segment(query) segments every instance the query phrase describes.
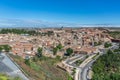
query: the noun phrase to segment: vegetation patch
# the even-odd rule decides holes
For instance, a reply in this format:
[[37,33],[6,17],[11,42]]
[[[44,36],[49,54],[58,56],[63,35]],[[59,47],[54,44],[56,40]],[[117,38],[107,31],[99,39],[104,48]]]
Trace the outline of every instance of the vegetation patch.
[[0,45],[0,52],[4,50],[4,51],[9,52],[11,49],[12,48],[8,45]]
[[112,44],[108,42],[105,42],[104,47],[104,48],[108,48],[112,46]]
[[74,63],[78,66],[83,62],[83,61],[84,60],[79,60]]
[[22,68],[29,76],[31,78],[37,80],[73,80],[69,77],[71,76],[67,77],[68,75],[68,73],[63,70],[58,68],[56,65],[56,63],[60,62],[60,58],[59,57],[53,58],[55,59],[51,58],[42,56],[42,57],[35,56],[34,58],[28,59],[27,64],[25,63],[26,59],[25,60],[18,56],[12,55],[11,56]]
[[31,35],[32,36],[39,36],[37,35],[43,36],[47,36],[45,35],[49,36],[54,35],[54,32],[52,31],[45,32],[43,33],[44,32],[39,32],[34,30],[20,29],[14,28],[10,29],[6,29],[5,27],[5,29],[1,29],[0,32],[0,34],[6,34],[11,33],[23,35],[27,36]]
[[98,46],[102,44],[102,42],[100,41],[98,42],[94,42],[94,46]]
[[113,32],[109,32],[110,36],[111,36],[116,39],[120,39],[120,31],[111,31]]
[[15,78],[5,75],[7,74],[0,74],[0,80],[23,80],[18,77],[13,77]]
[[114,53],[110,50],[108,50],[107,54],[105,54],[99,57],[94,64],[93,63],[92,69],[94,73],[92,80],[120,80],[120,54],[116,54]]

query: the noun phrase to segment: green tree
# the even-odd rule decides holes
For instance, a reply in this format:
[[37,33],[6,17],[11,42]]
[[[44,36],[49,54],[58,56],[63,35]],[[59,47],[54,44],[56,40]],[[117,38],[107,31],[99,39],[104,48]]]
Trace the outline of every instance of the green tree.
[[38,57],[42,57],[42,51],[43,49],[39,47],[37,50],[37,55]]
[[57,47],[60,51],[63,47],[62,44],[58,44]]
[[56,47],[54,48],[53,49],[53,55],[56,55],[58,50],[58,48]]
[[67,49],[66,50],[67,54],[66,52],[67,56],[69,56],[73,53],[73,49],[69,48]]
[[30,66],[30,59],[25,59],[25,62],[24,63],[29,66]]
[[11,48],[9,45],[3,45],[5,51],[8,52],[12,49]]

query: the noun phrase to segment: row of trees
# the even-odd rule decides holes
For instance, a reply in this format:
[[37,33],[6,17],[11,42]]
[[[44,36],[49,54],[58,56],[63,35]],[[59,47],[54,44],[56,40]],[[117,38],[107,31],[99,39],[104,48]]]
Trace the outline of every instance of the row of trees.
[[[58,44],[54,49],[53,47],[53,55],[56,55],[58,51],[62,50],[63,47],[62,44]],[[42,53],[43,50],[40,46],[37,50],[37,54],[35,54],[39,57],[43,57],[42,56],[43,51]],[[73,49],[69,48],[66,49],[66,54],[65,55],[69,56],[73,53]]]
[[93,63],[92,69],[94,73],[92,80],[120,80],[120,54],[116,54],[114,53],[110,50],[108,50],[107,54],[105,54],[99,57],[94,64]]
[[[42,59],[43,55],[42,56],[43,52],[43,48],[39,47],[37,50],[36,56],[32,59],[36,62],[37,61],[39,60],[37,59]],[[53,49],[53,55],[56,55],[58,51],[62,49],[64,47],[60,44],[59,44],[54,48]],[[69,48],[67,48],[66,51],[65,55],[68,56],[69,56],[73,53],[73,49]],[[30,59],[28,58],[25,59],[25,64],[30,66]]]
[[26,34],[33,35],[37,35],[41,34],[41,33],[34,31],[36,30],[31,30],[19,29],[1,29],[0,32],[2,34],[14,33],[15,34]]
[[34,31],[36,30],[32,30],[20,29],[1,29],[0,32],[0,34],[6,34],[10,33],[19,34],[23,34],[36,35],[46,36],[46,35],[50,36],[54,34],[54,32],[53,31],[43,32],[45,33]]
[[[43,48],[42,47],[38,47],[37,51],[36,56],[33,57],[33,61],[36,62],[39,60],[42,60],[44,58],[43,55]],[[53,55],[56,55],[58,51],[62,49],[64,47],[60,44],[59,44],[54,48],[53,49]],[[68,56],[69,56],[73,53],[73,49],[69,48],[67,48],[66,51],[65,55]],[[24,63],[29,66],[30,66],[30,59],[28,58],[26,58]],[[57,58],[57,57],[56,56],[56,58]]]

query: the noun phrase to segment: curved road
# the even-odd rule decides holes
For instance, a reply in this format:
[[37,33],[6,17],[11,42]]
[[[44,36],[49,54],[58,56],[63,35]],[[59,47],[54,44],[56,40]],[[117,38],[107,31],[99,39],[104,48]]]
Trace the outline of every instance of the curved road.
[[[117,49],[118,48],[118,45],[117,44],[112,43],[112,46],[109,48],[108,49],[102,49],[100,50],[100,54],[98,56],[97,55],[95,59],[93,59],[91,58],[91,60],[89,60],[87,64],[83,62],[83,64],[86,64],[81,67],[81,69],[78,70],[80,70],[78,74],[79,74],[79,77],[78,77],[79,79],[78,80],[89,80],[87,76],[88,76],[88,71],[89,71],[89,69],[92,66],[93,62],[95,62],[98,57],[106,53],[107,50],[109,49]],[[77,80],[77,79],[76,80]]]

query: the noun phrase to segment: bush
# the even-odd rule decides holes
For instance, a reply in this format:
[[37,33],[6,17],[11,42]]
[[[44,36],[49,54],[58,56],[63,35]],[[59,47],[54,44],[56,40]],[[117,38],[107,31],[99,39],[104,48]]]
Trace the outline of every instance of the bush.
[[69,48],[67,50],[66,48],[66,53],[67,51],[66,55],[69,56],[73,53],[73,49]]
[[111,43],[107,42],[105,42],[104,47],[107,48],[111,47],[113,45]]
[[24,63],[29,66],[30,66],[30,59],[25,59],[25,62]]

